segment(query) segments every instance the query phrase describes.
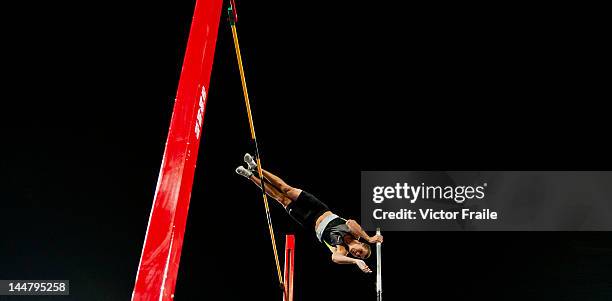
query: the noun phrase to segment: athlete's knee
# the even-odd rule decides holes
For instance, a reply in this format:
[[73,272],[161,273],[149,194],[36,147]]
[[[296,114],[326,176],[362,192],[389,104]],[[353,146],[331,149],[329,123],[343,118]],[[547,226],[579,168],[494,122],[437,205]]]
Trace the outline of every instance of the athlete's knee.
[[301,189],[293,188],[293,187],[285,192],[284,192],[287,197],[292,200],[297,200],[297,199],[302,191]]
[[284,194],[288,195],[294,193],[297,189],[288,185],[282,185],[282,187],[280,187],[280,189]]

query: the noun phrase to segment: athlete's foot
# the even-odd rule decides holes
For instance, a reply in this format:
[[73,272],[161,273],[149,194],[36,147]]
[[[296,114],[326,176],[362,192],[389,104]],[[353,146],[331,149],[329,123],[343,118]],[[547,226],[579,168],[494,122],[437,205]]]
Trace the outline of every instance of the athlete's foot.
[[242,166],[240,166],[235,169],[236,173],[247,178],[248,178],[253,175],[253,172],[249,170]]
[[256,171],[257,169],[257,164],[253,157],[248,153],[247,152],[244,156],[244,162],[247,163],[248,167],[248,169],[252,171]]

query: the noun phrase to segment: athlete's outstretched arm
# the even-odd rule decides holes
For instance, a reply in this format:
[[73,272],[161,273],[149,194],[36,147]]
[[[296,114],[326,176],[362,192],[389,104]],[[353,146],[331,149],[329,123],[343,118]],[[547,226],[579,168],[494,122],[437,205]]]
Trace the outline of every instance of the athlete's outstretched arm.
[[381,235],[376,235],[372,237],[369,236],[355,220],[349,219],[346,223],[349,228],[354,236],[360,238],[358,237],[364,238],[367,242],[372,243],[383,242],[383,236]]

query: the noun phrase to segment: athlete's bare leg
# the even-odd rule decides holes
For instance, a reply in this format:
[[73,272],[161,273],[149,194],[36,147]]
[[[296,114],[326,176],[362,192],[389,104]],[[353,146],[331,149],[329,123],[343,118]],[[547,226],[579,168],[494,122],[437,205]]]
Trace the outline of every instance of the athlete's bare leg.
[[[278,201],[283,207],[287,207],[292,201],[290,198],[281,192],[275,187],[269,183],[265,183],[264,187],[267,194],[271,197]],[[259,187],[261,188],[261,182],[260,178],[259,178],[254,175],[252,175],[248,178]]]
[[270,182],[270,183],[287,197],[294,201],[298,198],[302,190],[297,188],[292,187],[284,182],[282,179],[266,170],[262,169],[263,174],[265,179]]

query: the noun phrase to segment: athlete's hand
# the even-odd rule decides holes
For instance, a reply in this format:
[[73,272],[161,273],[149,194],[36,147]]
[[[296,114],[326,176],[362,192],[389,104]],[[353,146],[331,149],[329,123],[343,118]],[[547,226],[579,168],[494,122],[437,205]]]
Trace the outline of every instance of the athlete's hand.
[[356,259],[355,264],[365,273],[369,273],[373,272],[371,270],[363,260]]
[[376,235],[372,237],[370,237],[369,241],[368,239],[369,243],[380,243],[378,242],[382,243],[383,241],[383,236],[378,234]]

